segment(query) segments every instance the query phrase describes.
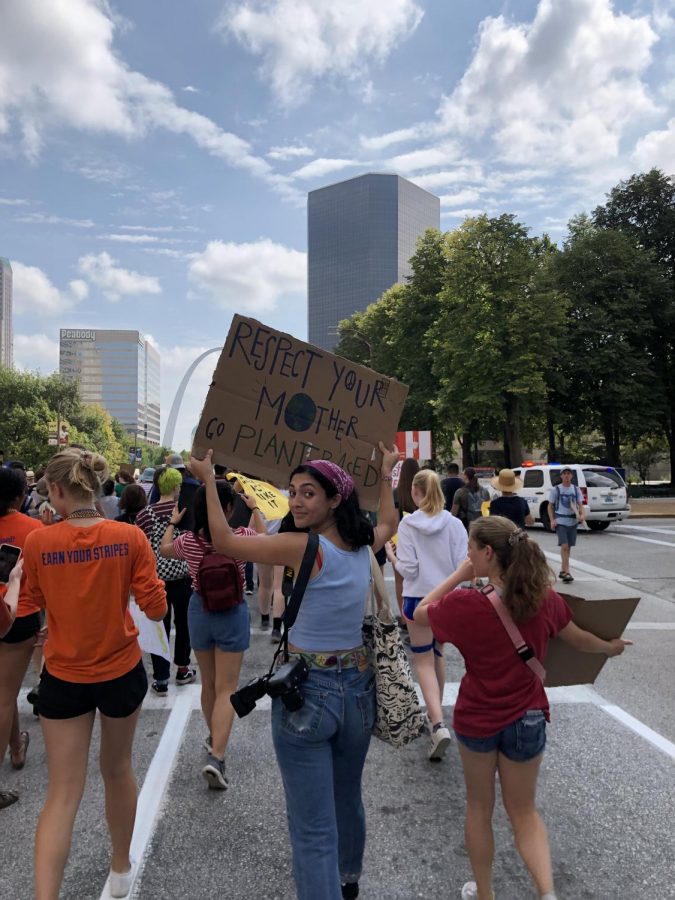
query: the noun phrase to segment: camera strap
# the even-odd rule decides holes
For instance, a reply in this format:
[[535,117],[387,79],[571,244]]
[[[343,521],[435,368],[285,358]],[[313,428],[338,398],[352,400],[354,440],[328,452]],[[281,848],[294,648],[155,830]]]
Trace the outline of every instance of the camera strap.
[[289,597],[288,590],[292,577],[292,570],[286,568],[284,574],[284,583],[282,588],[286,602],[285,609],[282,619],[283,635],[278,647],[274,655],[273,666],[282,650],[284,654],[284,661],[288,661],[288,634],[297,617],[300,607],[316,557],[319,547],[319,539],[317,534],[309,532],[307,536],[307,544],[298,574]]

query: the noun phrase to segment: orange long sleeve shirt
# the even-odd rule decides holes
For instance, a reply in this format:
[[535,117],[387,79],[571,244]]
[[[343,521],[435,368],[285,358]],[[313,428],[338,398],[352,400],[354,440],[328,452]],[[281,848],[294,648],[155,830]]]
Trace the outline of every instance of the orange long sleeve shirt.
[[48,635],[44,650],[46,666],[51,674],[66,681],[88,683],[104,681],[120,677],[132,669],[142,657],[137,638],[138,632],[128,608],[129,595],[133,594],[139,607],[152,618],[158,619],[166,612],[166,595],[163,582],[157,577],[155,559],[145,535],[135,526],[120,522],[104,520],[88,527],[74,526],[65,521],[29,534],[24,547],[24,568],[28,599],[48,613]]

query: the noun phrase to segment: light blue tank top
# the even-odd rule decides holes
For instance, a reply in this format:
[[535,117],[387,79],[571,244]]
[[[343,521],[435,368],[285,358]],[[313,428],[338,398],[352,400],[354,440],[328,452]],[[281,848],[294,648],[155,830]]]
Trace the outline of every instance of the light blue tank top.
[[365,609],[365,603],[370,591],[370,559],[368,547],[362,547],[355,551],[342,550],[320,534],[319,539],[323,557],[322,569],[317,576],[308,583],[296,621],[289,633],[290,642],[301,649],[309,651],[347,650],[362,645],[362,625]]

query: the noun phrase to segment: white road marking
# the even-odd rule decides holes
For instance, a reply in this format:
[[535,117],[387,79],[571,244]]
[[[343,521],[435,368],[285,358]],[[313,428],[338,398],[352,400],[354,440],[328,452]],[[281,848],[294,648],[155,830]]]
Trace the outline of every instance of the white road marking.
[[670,526],[666,527],[660,526],[642,526],[622,523],[621,526],[617,526],[613,528],[611,533],[614,534],[619,533],[624,530],[643,531],[645,532],[658,533],[675,536],[675,526]]
[[675,622],[629,622],[626,629],[647,630],[675,630]]
[[[571,568],[597,577],[601,579],[607,579],[619,582],[633,581],[633,578],[585,563],[572,558],[571,563]],[[545,556],[549,559],[556,562],[556,567],[561,561],[559,553],[555,553],[547,551],[543,551]]]
[[635,535],[623,534],[616,532],[612,536],[639,542],[641,542],[664,546],[675,549],[675,542],[666,542],[658,539],[642,537]]
[[[160,740],[146,775],[139,795],[135,826],[131,844],[130,855],[138,863],[134,878],[134,884],[138,881],[142,873],[145,853],[154,831],[156,822],[183,738],[187,724],[194,707],[195,695],[198,703],[200,689],[196,686],[183,686],[177,694]],[[100,896],[100,900],[107,900],[111,897],[108,877]],[[129,895],[133,895],[133,884]]]
[[669,756],[671,759],[675,760],[675,744],[664,737],[628,713],[623,709],[616,705],[604,702],[597,704],[603,711],[614,718],[649,743]]

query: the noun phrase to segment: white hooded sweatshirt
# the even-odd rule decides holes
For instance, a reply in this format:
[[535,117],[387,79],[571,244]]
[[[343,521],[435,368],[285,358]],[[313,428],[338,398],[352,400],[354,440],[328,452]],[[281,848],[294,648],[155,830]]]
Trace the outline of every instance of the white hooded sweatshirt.
[[396,570],[403,578],[403,596],[419,598],[423,597],[455,571],[466,558],[468,546],[467,532],[460,520],[444,509],[432,517],[419,509],[404,518],[399,525],[398,534]]

